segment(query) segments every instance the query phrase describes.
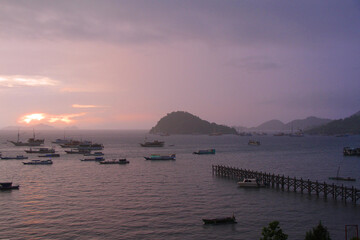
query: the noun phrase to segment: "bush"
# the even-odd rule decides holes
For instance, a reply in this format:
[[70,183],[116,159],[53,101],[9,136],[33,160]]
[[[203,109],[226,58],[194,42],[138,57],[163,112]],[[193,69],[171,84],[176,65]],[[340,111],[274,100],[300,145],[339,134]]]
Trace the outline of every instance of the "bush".
[[326,227],[323,226],[320,221],[317,227],[313,228],[313,229],[306,233],[305,240],[331,240],[329,233]]
[[288,236],[281,231],[283,230],[279,227],[279,223],[278,221],[274,221],[270,223],[269,223],[268,227],[264,227],[262,231],[262,235],[263,237],[259,239],[261,240],[287,240]]

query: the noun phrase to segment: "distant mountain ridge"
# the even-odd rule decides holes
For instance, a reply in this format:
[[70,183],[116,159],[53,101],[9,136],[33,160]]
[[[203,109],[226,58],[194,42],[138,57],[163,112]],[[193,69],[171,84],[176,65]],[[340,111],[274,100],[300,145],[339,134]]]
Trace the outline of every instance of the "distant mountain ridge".
[[332,121],[331,119],[318,118],[318,117],[311,116],[304,119],[300,119],[294,120],[286,124],[279,120],[271,120],[263,123],[256,127],[250,128],[249,129],[249,130],[254,131],[288,131],[295,130],[293,131],[301,130],[305,130],[309,129],[326,124]]
[[235,129],[224,125],[219,125],[215,123],[211,123],[187,112],[182,111],[173,112],[168,114],[164,117],[160,119],[156,125],[150,131],[150,133],[155,134],[161,133],[176,134],[209,134],[213,133],[230,134],[235,134],[237,133]]
[[307,130],[306,133],[311,134],[331,135],[346,134],[360,134],[360,111],[348,117],[343,119],[341,119],[332,121],[322,126],[317,127]]

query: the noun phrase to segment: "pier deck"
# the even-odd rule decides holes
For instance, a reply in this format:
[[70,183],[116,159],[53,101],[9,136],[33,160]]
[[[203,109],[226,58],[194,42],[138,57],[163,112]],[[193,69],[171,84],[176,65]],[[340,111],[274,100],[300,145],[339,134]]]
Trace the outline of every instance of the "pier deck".
[[353,187],[340,186],[333,184],[328,184],[325,182],[322,183],[317,181],[304,180],[282,175],[282,176],[264,172],[260,172],[238,168],[226,166],[218,165],[212,165],[212,174],[216,176],[221,177],[232,179],[239,181],[245,178],[255,178],[259,180],[264,182],[267,186],[280,189],[284,191],[290,191],[310,194],[308,195],[314,194],[319,197],[321,196],[326,199],[331,198],[335,200],[350,201],[355,204],[359,203],[360,197],[360,190]]

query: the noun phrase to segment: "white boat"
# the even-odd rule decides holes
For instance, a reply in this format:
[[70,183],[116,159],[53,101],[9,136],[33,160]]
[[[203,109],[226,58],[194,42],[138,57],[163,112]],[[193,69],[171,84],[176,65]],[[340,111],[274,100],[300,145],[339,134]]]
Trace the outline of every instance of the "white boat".
[[254,187],[256,188],[261,187],[265,187],[265,184],[261,182],[256,179],[245,178],[243,181],[238,182],[238,186],[241,187]]

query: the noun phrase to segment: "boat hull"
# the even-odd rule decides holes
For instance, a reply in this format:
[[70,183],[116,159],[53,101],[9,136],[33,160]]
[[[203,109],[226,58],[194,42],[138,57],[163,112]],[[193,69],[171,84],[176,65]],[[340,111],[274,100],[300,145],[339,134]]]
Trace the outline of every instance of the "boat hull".
[[205,223],[203,224],[212,224],[216,225],[221,224],[235,224],[237,223],[235,217],[227,217],[223,218],[207,219],[203,219],[201,220]]

